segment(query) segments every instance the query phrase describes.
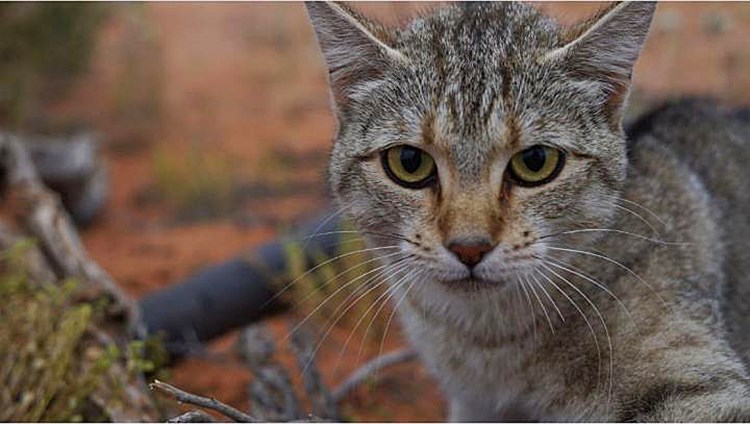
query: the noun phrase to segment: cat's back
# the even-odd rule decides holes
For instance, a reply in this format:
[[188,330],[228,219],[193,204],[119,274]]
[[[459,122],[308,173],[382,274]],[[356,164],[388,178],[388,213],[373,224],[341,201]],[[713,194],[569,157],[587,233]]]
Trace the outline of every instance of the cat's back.
[[698,176],[709,193],[721,228],[725,251],[723,267],[726,273],[728,283],[725,289],[725,301],[724,308],[730,333],[730,341],[745,359],[746,365],[750,363],[750,271],[750,109],[733,109],[723,107],[712,101],[693,99],[670,103],[644,115],[626,129],[631,157],[639,149],[645,148],[642,143],[656,143],[666,147]]

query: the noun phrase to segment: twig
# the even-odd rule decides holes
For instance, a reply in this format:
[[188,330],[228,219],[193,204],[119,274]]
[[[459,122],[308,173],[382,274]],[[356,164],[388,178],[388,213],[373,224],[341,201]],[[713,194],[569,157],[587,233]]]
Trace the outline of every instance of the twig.
[[358,386],[371,377],[371,375],[382,369],[396,364],[413,360],[417,358],[417,352],[411,349],[402,349],[390,353],[379,356],[368,362],[353,373],[333,391],[332,395],[334,402],[339,402]]
[[237,422],[259,422],[255,418],[217,400],[213,398],[209,398],[189,393],[167,383],[162,382],[158,380],[154,380],[150,385],[151,390],[155,389],[171,396],[180,402],[186,403],[213,410]]
[[169,423],[198,423],[215,422],[215,420],[210,416],[200,411],[194,410],[196,411],[191,411],[173,418],[166,421]]

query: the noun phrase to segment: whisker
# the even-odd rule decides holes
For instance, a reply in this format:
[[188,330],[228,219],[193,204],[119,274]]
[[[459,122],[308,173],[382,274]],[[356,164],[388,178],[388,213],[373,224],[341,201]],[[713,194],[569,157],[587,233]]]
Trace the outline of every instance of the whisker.
[[413,287],[419,280],[417,278],[422,274],[418,272],[418,273],[414,275],[414,279],[410,285],[405,289],[404,293],[400,299],[396,302],[390,315],[386,323],[385,329],[381,338],[380,346],[378,352],[378,356],[381,356],[383,351],[384,345],[390,325],[397,311],[400,304],[404,301],[407,296],[409,292]]
[[[313,352],[313,357],[315,356],[325,340],[338,322],[344,316],[345,316],[348,311],[362,299],[370,293],[387,282],[387,279],[383,279],[357,298],[356,300],[349,304],[346,308],[338,317],[333,323],[328,326],[323,335],[318,342]],[[395,272],[388,277],[389,278],[406,268],[406,265],[399,270]],[[305,372],[307,367],[311,364],[308,362],[301,372],[301,376]],[[366,316],[367,312],[362,315]],[[335,317],[335,311],[334,314]]]
[[523,281],[519,279],[516,279],[523,291],[524,295],[525,295],[529,306],[532,319],[532,323],[534,336],[533,335],[535,342],[537,339],[537,327],[535,310],[534,310],[532,302],[527,289]]
[[533,285],[528,278],[524,278],[524,279],[528,285],[528,287],[536,299],[540,306],[543,312],[550,327],[551,332],[554,334],[555,330],[551,319],[546,308],[543,303],[540,297],[535,289]]
[[[396,292],[402,283],[407,279],[408,275],[405,275],[404,277],[392,285],[385,297],[381,296],[383,299],[380,303],[380,305],[374,313],[370,321],[367,326],[361,341],[360,344],[357,355],[357,362],[361,357],[365,343],[370,330],[380,313],[385,307],[388,303],[388,302]],[[376,307],[375,306],[380,299],[379,297],[373,304],[372,307]],[[368,309],[368,313],[369,311],[372,309]]]
[[[400,282],[404,280],[409,274],[406,274],[374,300],[371,306],[366,310],[355,324],[341,349],[340,349],[335,368],[337,368],[349,343],[357,330],[369,313],[378,303],[382,299],[387,299],[386,296],[390,296],[391,292],[395,290]],[[408,267],[408,263],[397,272],[393,273],[381,281],[378,285],[382,285],[399,273]],[[364,342],[364,336],[363,338],[363,344]],[[359,352],[361,353],[361,347]]]
[[[372,258],[370,259],[352,266],[325,281],[321,286],[321,288],[326,286],[337,279],[353,270],[369,263],[376,262],[395,255],[408,255],[406,252],[399,251]],[[353,282],[357,281],[361,278],[372,273],[374,271],[389,265],[390,264],[385,264],[366,272],[355,278],[356,279],[347,283],[341,287],[330,296],[334,296],[336,294],[342,289]],[[308,295],[297,303],[297,306],[300,306],[316,294],[313,292]]]
[[[633,318],[630,312],[621,300],[603,284],[595,280],[581,271],[581,270],[571,265],[552,257],[547,257],[547,263],[550,265],[575,275],[593,284],[597,287],[604,291],[617,302],[623,309],[630,320],[633,321]],[[545,260],[540,257],[536,258],[545,261]],[[569,268],[565,266],[565,265],[571,266]]]
[[625,211],[629,213],[637,218],[645,224],[653,233],[659,237],[661,237],[660,232],[654,227],[652,223],[645,219],[642,215],[623,205],[616,203],[611,204],[617,208]]
[[[336,291],[329,295],[310,312],[306,316],[303,320],[298,323],[288,334],[284,341],[300,328],[303,325],[319,310],[340,292],[353,284],[362,278],[376,270],[380,272],[374,276],[373,280],[377,278],[379,274],[389,272],[388,270],[383,270],[384,267],[393,267],[397,264],[402,263],[407,258],[403,258],[391,264],[377,268],[374,270],[363,274],[339,287]],[[333,312],[335,314],[339,309]]]
[[673,246],[682,246],[691,245],[694,243],[682,242],[669,242],[653,238],[639,234],[623,230],[607,228],[586,228],[582,229],[570,230],[541,236],[537,239],[544,239],[563,235],[592,232],[608,232],[632,236],[647,241],[662,245]]
[[297,242],[308,241],[302,248],[303,251],[312,239],[329,235],[335,235],[339,234],[344,235],[355,235],[350,239],[346,240],[347,243],[355,240],[364,241],[364,240],[361,236],[364,234],[369,234],[405,241],[419,246],[419,244],[405,236],[395,233],[386,233],[367,230],[334,230],[332,231],[320,232],[300,238],[291,238],[287,237],[285,240],[289,242]]
[[301,280],[322,267],[342,258],[363,253],[387,249],[402,249],[398,246],[385,246],[381,247],[367,248],[344,253],[336,256],[323,262],[318,264],[286,285],[278,292],[262,305],[264,307],[277,299],[290,288],[295,284]]
[[609,355],[608,390],[608,395],[607,406],[608,408],[611,401],[613,383],[613,374],[614,370],[613,363],[614,361],[613,356],[614,354],[610,334],[605,320],[600,311],[591,299],[581,290],[568,280],[549,267],[543,262],[541,265],[551,273],[559,278],[578,293],[593,309],[602,324],[605,334],[607,338]]
[[562,322],[565,322],[565,319],[561,311],[554,300],[546,289],[541,282],[537,279],[535,275],[531,274],[530,276],[536,285],[541,289],[555,309],[559,316]]
[[654,218],[660,223],[664,226],[666,226],[666,223],[660,216],[650,209],[639,203],[625,198],[620,196],[607,195],[617,201],[619,201],[627,203],[639,208],[650,215]]
[[313,231],[312,235],[308,236],[304,245],[302,249],[304,251],[307,247],[311,239],[317,236],[319,230],[323,228],[330,221],[337,216],[342,214],[346,210],[352,207],[352,205],[348,205],[348,206],[340,208],[336,211],[331,214],[320,223]]
[[597,352],[598,362],[598,379],[597,386],[601,385],[600,384],[602,361],[601,348],[595,330],[585,314],[573,299],[552,280],[544,273],[537,269],[536,271],[546,280],[559,292],[564,296],[583,318],[592,335]]
[[660,300],[665,308],[669,308],[667,303],[652,286],[636,273],[628,267],[613,259],[605,255],[581,250],[565,248],[553,246],[547,246],[548,249],[568,252],[573,253],[577,253],[585,255],[602,259],[615,265],[628,272],[642,283],[648,287]]

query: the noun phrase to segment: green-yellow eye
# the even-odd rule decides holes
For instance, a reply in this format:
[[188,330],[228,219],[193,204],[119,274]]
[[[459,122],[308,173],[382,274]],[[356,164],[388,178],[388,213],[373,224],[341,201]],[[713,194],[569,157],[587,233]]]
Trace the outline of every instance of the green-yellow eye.
[[425,152],[417,148],[405,145],[401,145],[389,149],[383,152],[382,157],[382,163],[387,175],[396,183],[405,187],[417,189],[422,188],[434,182],[437,172],[437,167],[432,157]]
[[523,186],[536,186],[544,184],[554,179],[562,169],[564,162],[564,153],[557,149],[541,145],[536,145],[522,151],[514,155],[510,161],[510,172],[511,176],[516,183]]

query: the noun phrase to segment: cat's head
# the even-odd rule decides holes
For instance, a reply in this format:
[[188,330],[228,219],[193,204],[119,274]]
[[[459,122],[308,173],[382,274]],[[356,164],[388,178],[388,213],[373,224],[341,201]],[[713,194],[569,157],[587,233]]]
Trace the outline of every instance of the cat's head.
[[626,154],[621,122],[633,66],[646,36],[655,6],[652,2],[615,4],[589,20],[567,29],[527,5],[515,3],[470,3],[443,7],[400,28],[385,28],[342,4],[308,3],[307,8],[329,71],[329,81],[338,125],[329,168],[331,187],[340,206],[389,263],[403,262],[413,277],[446,287],[503,287],[520,275],[531,273],[548,253],[546,238],[581,227],[606,227],[614,213],[614,202],[626,175]]

